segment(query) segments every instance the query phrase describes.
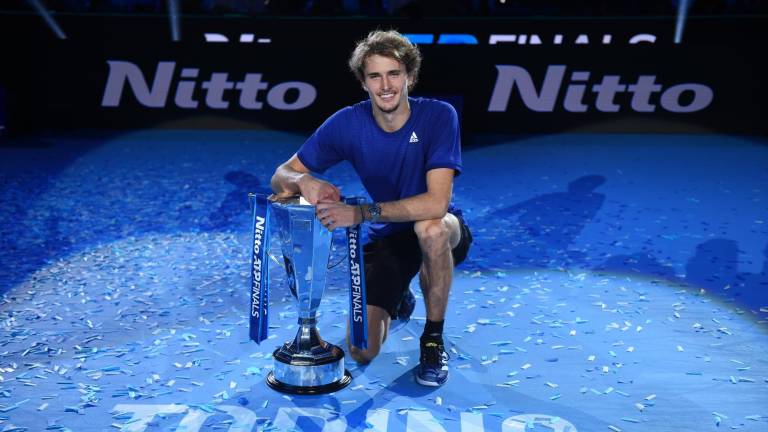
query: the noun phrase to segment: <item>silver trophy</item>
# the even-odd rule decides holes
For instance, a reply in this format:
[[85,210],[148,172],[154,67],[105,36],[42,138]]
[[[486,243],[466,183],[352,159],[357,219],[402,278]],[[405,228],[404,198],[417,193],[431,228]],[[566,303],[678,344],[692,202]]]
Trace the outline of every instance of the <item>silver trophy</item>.
[[325,289],[333,233],[325,228],[316,217],[314,206],[300,203],[300,198],[274,200],[270,203],[284,260],[289,288],[298,303],[298,331],[295,338],[273,351],[274,367],[267,377],[267,382],[270,387],[281,392],[297,394],[316,394],[333,392],[348,385],[352,378],[344,364],[344,351],[339,347],[324,341],[321,337],[316,326],[316,313]]

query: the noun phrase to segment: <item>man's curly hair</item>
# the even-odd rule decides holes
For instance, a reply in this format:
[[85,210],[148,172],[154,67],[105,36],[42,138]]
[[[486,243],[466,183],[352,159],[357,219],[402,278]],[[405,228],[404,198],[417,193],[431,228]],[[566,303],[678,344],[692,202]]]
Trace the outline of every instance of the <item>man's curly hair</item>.
[[385,31],[377,30],[369,33],[366,38],[358,42],[355,49],[351,55],[348,64],[350,69],[360,82],[364,84],[364,70],[365,60],[372,55],[378,55],[394,59],[403,64],[408,74],[412,79],[408,86],[410,91],[418,80],[422,57],[418,47],[412,43],[404,36],[400,33],[394,30]]

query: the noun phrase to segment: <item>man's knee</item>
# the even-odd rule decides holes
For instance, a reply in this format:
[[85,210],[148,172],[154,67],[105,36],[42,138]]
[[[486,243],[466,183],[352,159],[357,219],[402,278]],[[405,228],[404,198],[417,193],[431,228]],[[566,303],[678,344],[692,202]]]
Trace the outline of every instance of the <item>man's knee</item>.
[[440,251],[448,247],[449,243],[449,230],[443,219],[432,219],[419,221],[414,223],[414,230],[418,238],[423,251],[428,252],[435,250]]
[[354,346],[349,345],[349,349],[351,357],[359,364],[368,364],[379,354],[380,350],[380,346],[373,346],[366,349],[362,350]]

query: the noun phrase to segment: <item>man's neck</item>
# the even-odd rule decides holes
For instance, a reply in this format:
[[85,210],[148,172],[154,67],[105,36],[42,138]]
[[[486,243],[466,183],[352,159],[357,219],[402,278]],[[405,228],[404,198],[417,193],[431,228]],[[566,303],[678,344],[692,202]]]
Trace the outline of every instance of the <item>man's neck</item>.
[[405,99],[395,112],[390,113],[386,113],[378,109],[374,103],[373,106],[373,115],[376,122],[385,132],[395,132],[402,128],[410,117],[411,113],[410,107],[408,99]]

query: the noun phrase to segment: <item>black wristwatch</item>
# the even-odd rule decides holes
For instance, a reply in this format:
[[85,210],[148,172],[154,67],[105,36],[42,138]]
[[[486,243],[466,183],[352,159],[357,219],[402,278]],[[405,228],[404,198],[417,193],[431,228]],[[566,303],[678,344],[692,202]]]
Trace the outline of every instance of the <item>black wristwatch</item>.
[[368,211],[370,218],[370,222],[375,223],[380,219],[382,210],[380,204],[375,202],[373,203],[368,205]]

